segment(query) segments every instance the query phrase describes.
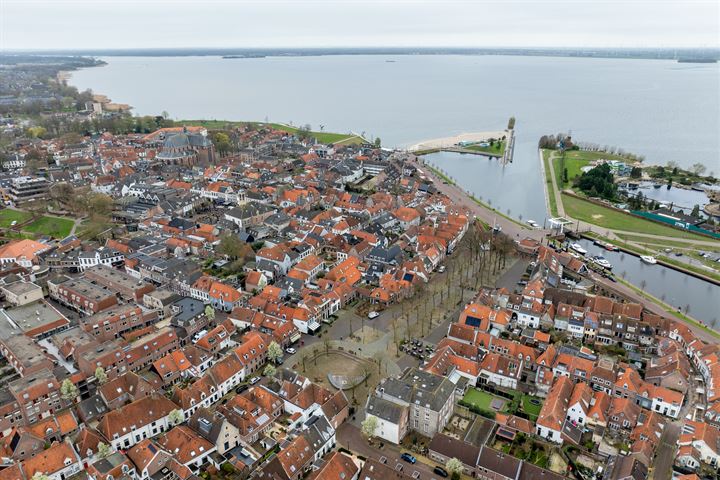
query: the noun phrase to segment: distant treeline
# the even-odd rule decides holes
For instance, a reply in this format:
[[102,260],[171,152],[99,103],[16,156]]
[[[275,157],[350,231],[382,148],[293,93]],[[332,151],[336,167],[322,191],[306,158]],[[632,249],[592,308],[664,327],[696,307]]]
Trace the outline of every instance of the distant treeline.
[[[53,53],[67,55],[106,56],[225,56],[232,55],[289,56],[355,55],[493,55],[538,56],[604,58],[667,59],[687,58],[720,59],[720,48],[686,48],[680,49],[666,48],[492,48],[415,47],[364,47],[362,48],[266,48],[153,48],[131,49],[94,49],[66,50]],[[36,51],[37,55],[51,52]],[[33,52],[17,52],[25,55]]]
[[637,155],[612,145],[602,145],[590,142],[574,142],[568,134],[560,133],[555,135],[543,135],[538,142],[538,147],[544,149],[556,150],[556,149],[589,151],[596,152],[602,152],[618,156],[631,161],[643,162],[645,159],[645,155]]

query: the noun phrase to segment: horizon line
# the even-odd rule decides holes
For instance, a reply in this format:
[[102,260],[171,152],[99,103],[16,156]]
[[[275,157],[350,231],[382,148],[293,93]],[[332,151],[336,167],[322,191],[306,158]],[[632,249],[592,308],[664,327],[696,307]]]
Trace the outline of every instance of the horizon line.
[[389,45],[385,46],[255,46],[239,46],[219,47],[215,46],[197,47],[103,47],[94,48],[80,47],[56,47],[30,48],[22,47],[0,48],[0,53],[11,52],[24,52],[31,53],[71,51],[76,52],[130,51],[146,51],[163,50],[170,51],[247,50],[284,50],[291,51],[314,50],[349,50],[353,49],[366,50],[386,49],[393,50],[409,50],[413,49],[424,50],[432,49],[441,50],[521,50],[534,51],[551,49],[556,50],[673,50],[696,49],[712,50],[720,52],[720,46],[706,46],[702,45],[688,46],[554,46],[550,45],[546,46],[417,46],[396,46]]

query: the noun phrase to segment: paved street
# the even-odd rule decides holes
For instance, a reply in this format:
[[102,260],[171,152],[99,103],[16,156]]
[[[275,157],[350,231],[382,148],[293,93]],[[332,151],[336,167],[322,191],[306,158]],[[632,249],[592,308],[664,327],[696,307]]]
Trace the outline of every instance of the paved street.
[[[435,465],[427,459],[418,459],[417,463],[411,464],[400,459],[400,455],[404,450],[398,446],[388,443],[382,445],[370,446],[363,436],[359,428],[351,423],[345,423],[338,428],[337,433],[337,438],[338,444],[358,455],[368,458],[372,458],[378,460],[385,458],[388,465],[394,468],[398,465],[402,465],[403,472],[411,475],[415,471],[420,473],[420,478],[424,480],[431,479],[440,479],[432,471]],[[417,454],[411,453],[417,458]],[[421,461],[426,460],[427,464]]]
[[673,422],[667,422],[656,453],[656,457],[653,463],[654,475],[654,480],[670,480],[672,476],[672,467],[675,455],[676,444],[680,434],[681,430],[682,421],[678,420]]

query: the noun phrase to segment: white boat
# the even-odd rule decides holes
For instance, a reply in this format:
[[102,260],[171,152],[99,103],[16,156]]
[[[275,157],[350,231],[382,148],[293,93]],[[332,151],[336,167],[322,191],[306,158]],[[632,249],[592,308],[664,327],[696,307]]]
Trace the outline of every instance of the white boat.
[[604,268],[607,269],[612,269],[612,265],[608,260],[601,256],[596,256],[592,258],[592,261],[599,266]]
[[657,263],[657,261],[653,256],[647,255],[642,255],[644,256],[640,256],[641,261],[642,261],[645,263],[653,265]]
[[533,220],[527,220],[527,224],[531,226],[533,228],[537,228],[540,226]]
[[578,243],[573,243],[570,245],[570,249],[571,248],[582,255],[583,255],[587,254],[587,250],[586,250]]

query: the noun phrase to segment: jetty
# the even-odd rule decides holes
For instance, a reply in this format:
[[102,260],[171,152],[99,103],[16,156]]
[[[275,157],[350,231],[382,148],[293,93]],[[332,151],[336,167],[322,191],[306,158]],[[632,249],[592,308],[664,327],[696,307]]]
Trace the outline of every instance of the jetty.
[[[408,151],[417,155],[422,155],[440,152],[449,152],[476,155],[499,159],[503,165],[512,162],[514,147],[514,132],[512,128],[504,131],[465,133],[450,137],[446,137],[424,141],[408,147]],[[501,141],[505,142],[505,147],[502,152],[489,151],[485,149],[477,148],[477,144],[490,142],[491,141]]]

